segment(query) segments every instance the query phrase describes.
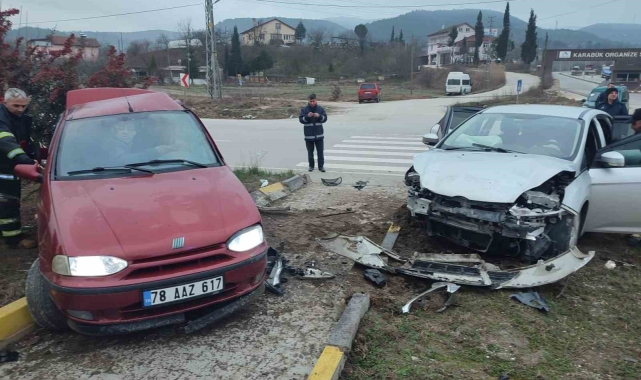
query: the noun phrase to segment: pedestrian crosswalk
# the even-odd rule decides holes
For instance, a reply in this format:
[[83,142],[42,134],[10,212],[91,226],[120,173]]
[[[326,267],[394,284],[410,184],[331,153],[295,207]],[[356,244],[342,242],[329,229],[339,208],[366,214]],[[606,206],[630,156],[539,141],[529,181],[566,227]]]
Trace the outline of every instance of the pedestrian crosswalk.
[[[330,171],[347,172],[369,172],[401,175],[407,171],[412,164],[414,155],[430,149],[422,143],[422,136],[416,135],[403,136],[393,135],[388,136],[376,135],[362,136],[352,136],[332,146],[325,149],[325,168]],[[308,162],[300,162],[296,167],[308,167]]]

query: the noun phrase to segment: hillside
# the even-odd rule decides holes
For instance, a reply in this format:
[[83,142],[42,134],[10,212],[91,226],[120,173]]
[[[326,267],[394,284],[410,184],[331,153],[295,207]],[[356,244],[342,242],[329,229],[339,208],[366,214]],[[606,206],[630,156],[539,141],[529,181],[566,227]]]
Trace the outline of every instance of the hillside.
[[[428,11],[420,10],[407,13],[394,18],[380,20],[367,24],[371,37],[376,40],[388,40],[393,26],[398,34],[401,28],[407,41],[413,35],[420,40],[426,40],[428,35],[450,25],[467,22],[475,26],[478,9],[464,9],[462,10],[444,10]],[[538,28],[538,36],[542,42],[547,31],[551,40],[559,47],[584,47],[589,42],[605,47],[615,47],[625,45],[625,41],[613,36],[609,38],[602,34],[597,33],[593,34],[583,30],[578,31],[565,29],[549,30]],[[515,43],[522,43],[528,23],[511,15],[511,26]],[[489,10],[482,10],[484,26],[489,29],[489,17],[494,16],[494,28],[502,28],[503,13]],[[615,24],[600,24],[604,25],[617,25]]]
[[639,46],[639,36],[641,36],[641,24],[605,24],[601,23],[588,26],[580,29],[581,31],[590,32],[602,38],[628,43],[632,46]]
[[359,18],[351,17],[334,17],[332,18],[327,18],[326,20],[337,24],[347,29],[352,30],[359,24],[365,24],[370,23],[377,20],[368,20]]
[[[118,47],[121,36],[125,49],[131,41],[146,39],[153,42],[163,33],[171,39],[178,39],[178,33],[174,31],[162,30],[148,30],[136,32],[105,32],[83,31],[56,31],[55,35],[66,36],[72,33],[76,34],[85,33],[90,38],[95,38],[104,46],[112,45]],[[23,37],[34,38],[43,38],[52,31],[49,29],[30,27],[26,28],[24,27],[17,30],[11,30],[8,34],[8,39],[14,39],[19,35]]]
[[[348,30],[346,28],[333,22],[326,20],[302,19],[298,19],[278,17],[283,22],[295,28],[301,20],[308,32],[314,29],[325,29],[328,33],[336,35]],[[239,33],[251,28],[253,26],[253,22],[252,18],[236,18],[234,19],[229,19],[216,23],[216,29],[220,28],[224,30],[232,31],[235,25],[238,27]],[[276,17],[264,17],[256,20],[264,22]]]

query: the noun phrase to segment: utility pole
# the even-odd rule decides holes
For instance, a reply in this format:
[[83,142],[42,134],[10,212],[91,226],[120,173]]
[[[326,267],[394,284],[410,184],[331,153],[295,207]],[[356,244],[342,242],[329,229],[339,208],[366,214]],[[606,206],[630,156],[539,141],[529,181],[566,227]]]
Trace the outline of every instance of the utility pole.
[[411,42],[411,51],[410,70],[410,87],[411,95],[413,95],[413,77],[414,57],[414,36],[412,33]]
[[205,5],[207,29],[206,37],[207,47],[206,45],[207,53],[207,88],[211,99],[222,98],[222,83],[219,70],[217,56],[217,50],[215,32],[215,27],[213,9],[213,5],[221,0],[206,0]]
[[[488,89],[489,89],[489,85],[491,73],[491,63],[490,48],[488,45],[488,51],[486,51],[486,80]],[[490,35],[492,35],[493,25],[494,20],[495,16],[489,16],[490,26]],[[497,32],[497,37],[495,38],[498,38],[498,29]]]

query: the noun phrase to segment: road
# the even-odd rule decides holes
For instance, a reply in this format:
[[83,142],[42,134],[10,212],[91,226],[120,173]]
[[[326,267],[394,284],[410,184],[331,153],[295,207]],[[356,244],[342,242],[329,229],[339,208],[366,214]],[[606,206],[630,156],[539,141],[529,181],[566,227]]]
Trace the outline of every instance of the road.
[[[402,183],[398,180],[412,164],[412,155],[428,149],[421,141],[422,137],[443,115],[445,106],[460,102],[487,99],[498,96],[515,94],[517,80],[522,78],[524,90],[539,84],[539,79],[532,75],[507,73],[506,86],[501,89],[481,94],[463,96],[362,104],[350,103],[328,104],[339,113],[331,113],[325,127],[325,156],[327,173],[323,174],[324,179],[342,176],[345,183],[355,179],[366,180],[373,184],[389,185]],[[235,166],[246,166],[255,163],[264,168],[275,170],[292,169],[306,171],[308,164],[301,123],[295,118],[283,120],[220,120],[204,119],[205,123],[221,150],[228,164]],[[319,178],[321,174],[316,170],[312,177]]]
[[[594,78],[588,77],[585,78],[581,77],[573,77],[568,74],[570,73],[553,73],[553,77],[559,80],[560,84],[562,90],[577,95],[575,99],[585,99],[595,87],[597,87],[601,81],[599,77],[595,76]],[[632,114],[633,109],[641,108],[641,94],[637,93],[631,93],[630,96],[629,110]]]

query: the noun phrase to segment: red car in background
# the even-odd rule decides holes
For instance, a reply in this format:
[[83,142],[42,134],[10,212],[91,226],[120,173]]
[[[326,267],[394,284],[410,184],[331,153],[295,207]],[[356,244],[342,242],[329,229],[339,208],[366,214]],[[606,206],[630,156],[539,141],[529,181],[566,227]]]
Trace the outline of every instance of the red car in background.
[[[26,295],[29,310],[38,325],[53,330],[70,328],[78,332],[95,335],[123,333],[187,321],[186,330],[195,330],[231,313],[263,293],[267,251],[258,210],[249,194],[224,161],[213,140],[198,117],[165,94],[146,90],[104,88],[69,91],[66,110],[62,115],[49,149],[47,165],[43,174],[38,207],[39,256],[28,273]],[[18,175],[27,176],[25,167],[16,167]]]
[[358,93],[358,97],[359,103],[363,103],[365,101],[373,101],[377,102],[377,103],[381,101],[381,89],[377,83],[361,83],[359,87]]

